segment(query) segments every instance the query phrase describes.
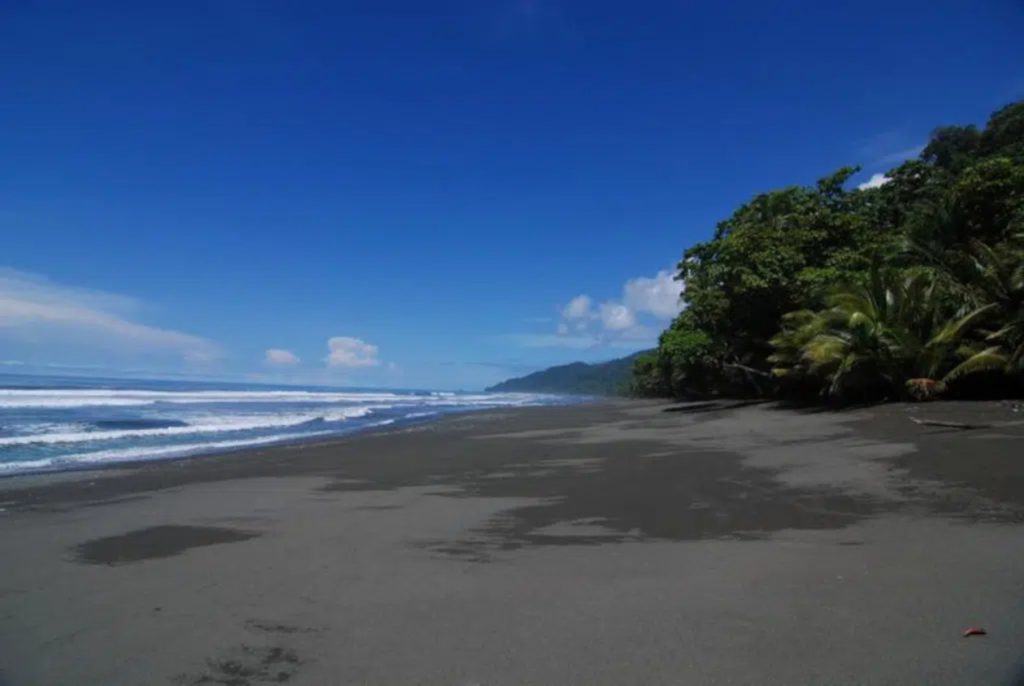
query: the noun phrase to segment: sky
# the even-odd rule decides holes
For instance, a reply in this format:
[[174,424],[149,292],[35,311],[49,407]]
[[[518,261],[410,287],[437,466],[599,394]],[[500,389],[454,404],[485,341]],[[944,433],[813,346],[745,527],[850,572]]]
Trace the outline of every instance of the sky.
[[649,347],[680,307],[672,269],[686,247],[710,236],[716,223],[756,192],[812,182],[844,165],[863,166],[852,184],[879,183],[885,170],[916,154],[936,125],[982,123],[991,111],[1024,95],[1024,4],[1016,0],[962,0],[655,2],[508,0],[452,2],[78,2],[7,0],[0,7],[0,370],[438,389],[474,389],[552,364],[605,360]]

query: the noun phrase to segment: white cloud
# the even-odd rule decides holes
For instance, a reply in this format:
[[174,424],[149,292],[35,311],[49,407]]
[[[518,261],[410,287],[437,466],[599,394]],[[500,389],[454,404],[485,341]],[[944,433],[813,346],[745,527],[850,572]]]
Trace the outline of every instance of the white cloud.
[[595,306],[593,299],[585,294],[578,295],[561,308],[559,320],[555,328],[556,335],[525,335],[520,338],[521,344],[531,347],[574,347],[578,348],[602,346],[625,347],[636,346],[641,342],[652,345],[666,324],[682,310],[683,305],[681,301],[682,283],[673,279],[674,271],[662,270],[652,277],[638,277],[627,280],[623,286],[621,298],[607,300]]
[[212,360],[222,356],[219,347],[211,341],[194,335],[135,322],[128,318],[138,306],[137,301],[123,296],[58,284],[43,277],[10,269],[0,269],[0,338],[28,340],[38,345],[85,346],[103,350],[141,353],[154,352],[176,355],[188,361],[199,362]]
[[632,310],[625,305],[613,302],[606,302],[601,305],[599,309],[601,323],[606,330],[619,332],[628,329],[636,324],[636,319]]
[[43,276],[0,266],[0,296],[28,300],[42,304],[74,304],[87,308],[109,312],[126,313],[137,309],[140,303],[131,297],[57,283]]
[[562,310],[562,316],[564,320],[578,320],[591,318],[592,314],[591,309],[592,305],[592,301],[589,296],[582,294],[572,299]]
[[290,366],[300,363],[300,358],[290,351],[285,349],[267,349],[265,352],[265,364],[279,366]]
[[871,176],[869,180],[860,184],[857,186],[858,190],[863,190],[879,188],[892,180],[883,173],[876,173]]
[[326,361],[329,367],[368,367],[380,365],[378,357],[378,347],[354,337],[338,336],[328,339],[328,345],[329,353]]
[[674,273],[667,270],[661,270],[653,277],[640,277],[628,280],[623,289],[623,303],[634,311],[648,313],[659,318],[670,319],[676,316],[682,309],[682,303],[680,297],[683,289],[682,283],[674,278]]

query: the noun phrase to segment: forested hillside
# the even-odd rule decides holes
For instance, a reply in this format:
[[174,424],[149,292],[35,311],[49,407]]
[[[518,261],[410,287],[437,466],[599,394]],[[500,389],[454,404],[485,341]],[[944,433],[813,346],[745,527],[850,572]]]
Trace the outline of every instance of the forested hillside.
[[603,363],[589,364],[579,362],[553,367],[521,377],[507,380],[485,390],[491,392],[533,392],[563,394],[605,396],[626,395],[630,388],[631,373],[635,359],[643,353],[637,354]]
[[809,187],[789,187],[755,196],[718,225],[710,239],[687,248],[677,268],[686,308],[660,337],[658,349],[635,360],[633,392],[643,395],[783,395],[851,400],[1021,394],[1024,358],[1024,100],[995,111],[985,126],[948,126],[935,130],[919,157],[888,171],[881,184],[856,190],[847,183],[857,168],[842,168]]

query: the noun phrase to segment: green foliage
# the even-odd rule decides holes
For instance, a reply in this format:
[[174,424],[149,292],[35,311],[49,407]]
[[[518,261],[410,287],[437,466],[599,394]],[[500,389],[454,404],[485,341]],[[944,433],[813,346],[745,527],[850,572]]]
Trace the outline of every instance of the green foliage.
[[658,375],[657,387],[665,390],[671,395],[704,395],[710,391],[718,371],[715,366],[713,345],[707,333],[695,327],[691,312],[683,312],[660,337],[652,371]]
[[964,127],[954,126],[940,128],[933,132],[929,142],[922,152],[921,158],[939,168],[948,171],[955,172],[966,167],[977,153],[981,137],[976,127],[972,125]]
[[922,398],[942,392],[964,338],[996,309],[992,303],[951,317],[951,301],[942,290],[939,280],[926,270],[902,271],[892,270],[884,273],[872,271],[866,284],[841,287],[828,296],[826,308],[816,312],[801,311],[787,316],[781,332],[772,340],[777,352],[769,358],[776,365],[772,372],[781,380],[794,379],[820,387],[825,395],[839,398],[908,395]]
[[656,353],[635,362],[634,393],[675,395],[791,392],[839,397],[931,397],[953,387],[966,388],[964,378],[981,373],[1024,374],[1024,252],[1017,237],[1024,232],[1024,101],[995,112],[984,129],[953,126],[936,129],[919,159],[907,161],[887,173],[889,181],[878,188],[859,190],[847,188],[856,168],[844,167],[811,187],[790,187],[758,195],[717,225],[713,238],[688,248],[678,266],[687,308],[662,335]]
[[663,397],[671,394],[671,388],[668,386],[664,370],[660,362],[660,357],[657,351],[648,351],[634,358],[632,373],[632,382],[630,388],[630,395],[642,397]]
[[981,137],[980,146],[983,153],[987,155],[1000,154],[1013,157],[1019,161],[1024,154],[1024,101],[1018,101],[1004,107],[992,114]]
[[969,236],[976,239],[991,241],[1000,241],[1024,229],[1024,161],[1003,157],[992,157],[969,167],[958,178],[951,191],[952,199],[961,207],[961,214]]
[[976,342],[969,357],[950,374],[955,378],[971,373],[1000,369],[1010,374],[1021,374],[1024,370],[1024,245],[1015,238],[1001,245],[998,251],[979,241],[971,242],[967,263],[969,270],[965,276],[958,276],[948,267],[939,262],[938,271],[957,291],[963,301],[977,307],[986,307],[994,310],[993,322],[997,324],[997,328],[984,330],[984,341]]
[[[738,209],[733,216],[719,224],[714,239],[688,249],[679,265],[680,276],[686,283],[687,322],[691,328],[704,334],[703,344],[714,352],[719,369],[731,364],[763,369],[771,349],[769,341],[778,331],[780,318],[787,312],[814,304],[817,294],[838,281],[847,280],[864,271],[877,259],[887,259],[897,254],[899,245],[894,234],[881,228],[875,217],[879,205],[870,194],[844,190],[844,185],[856,168],[845,168],[819,181],[815,188],[793,187],[760,195]],[[662,347],[675,339],[668,338]]]
[[696,369],[706,365],[713,354],[712,342],[708,335],[693,325],[691,316],[684,312],[676,320],[671,327],[662,334],[659,340],[659,353],[664,354],[668,363],[684,369],[689,368]]

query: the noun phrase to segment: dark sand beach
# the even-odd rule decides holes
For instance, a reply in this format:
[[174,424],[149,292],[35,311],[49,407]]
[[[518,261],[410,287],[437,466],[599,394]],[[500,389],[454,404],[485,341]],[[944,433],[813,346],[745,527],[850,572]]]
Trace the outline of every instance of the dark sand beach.
[[[82,472],[0,480],[0,683],[12,686],[66,684],[480,684],[1015,684],[1024,651],[1024,415],[1008,403],[895,404],[841,412],[795,410],[764,404],[620,402],[490,411],[331,442]],[[910,417],[978,424],[970,430],[916,424]],[[962,638],[968,626],[985,627],[987,636]]]

